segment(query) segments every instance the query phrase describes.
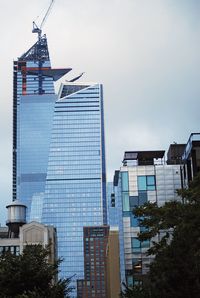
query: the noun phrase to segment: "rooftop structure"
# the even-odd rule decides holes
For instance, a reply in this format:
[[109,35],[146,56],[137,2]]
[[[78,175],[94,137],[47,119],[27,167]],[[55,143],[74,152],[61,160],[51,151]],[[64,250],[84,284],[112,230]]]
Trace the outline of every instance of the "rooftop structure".
[[152,165],[156,163],[158,164],[158,163],[162,164],[164,161],[164,157],[165,151],[161,150],[156,150],[158,151],[126,151],[124,154],[123,163],[124,167],[126,165]]
[[179,144],[173,143],[175,144],[171,144],[168,150],[167,155],[167,164],[181,164],[183,163],[182,156],[184,152],[186,145],[187,144]]
[[57,244],[56,229],[52,226],[47,226],[37,222],[33,221],[27,224],[26,221],[26,206],[22,203],[20,201],[16,200],[6,207],[8,211],[8,219],[6,223],[8,227],[0,227],[0,254],[9,251],[14,254],[20,254],[23,250],[26,245],[40,244],[44,247],[49,247],[50,251],[49,262],[54,262],[55,258],[57,258]]
[[26,223],[26,205],[22,204],[20,201],[16,200],[6,207],[8,211],[8,219],[6,223],[9,229],[8,230],[8,237],[11,238],[17,238],[19,235],[19,231],[20,227]]
[[182,158],[183,160],[187,160],[191,153],[192,149],[199,148],[200,146],[200,133],[191,133],[191,134],[185,148]]
[[192,133],[190,136],[188,141],[185,147],[185,149],[182,156],[183,164],[182,168],[183,178],[184,187],[187,187],[190,181],[192,181],[195,176],[200,172],[200,133]]
[[[23,225],[19,227],[19,231],[18,235],[14,235],[17,237],[10,237],[7,229],[7,237],[6,237],[0,233],[0,254],[4,252],[9,251],[17,255],[18,254],[22,253],[23,250],[26,245],[39,244],[45,247],[49,246],[50,248],[50,252],[49,261],[52,262],[57,258],[57,246],[56,229],[52,226],[47,226],[34,221],[27,224],[23,224]],[[0,228],[0,232],[1,230],[3,228]]]

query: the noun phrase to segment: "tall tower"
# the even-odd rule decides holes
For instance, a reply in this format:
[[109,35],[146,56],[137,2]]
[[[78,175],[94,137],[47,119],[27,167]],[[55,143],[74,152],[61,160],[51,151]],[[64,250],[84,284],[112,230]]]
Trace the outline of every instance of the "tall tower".
[[61,277],[68,277],[76,274],[75,279],[84,278],[83,243],[83,227],[106,224],[107,220],[106,211],[106,181],[104,127],[103,98],[102,84],[93,83],[82,83],[70,82],[62,85],[58,96],[54,92],[54,82],[71,70],[71,68],[57,69],[51,68],[46,36],[42,36],[40,31],[38,35],[38,41],[24,54],[14,62],[13,103],[13,200],[18,199],[27,206],[27,221],[36,220],[42,223],[54,225],[57,229],[58,245],[58,256],[65,259],[61,265]]
[[42,218],[44,223],[49,224],[54,224],[57,228],[58,242],[58,251],[60,256],[63,256],[65,261],[61,263],[61,272],[68,276],[75,275],[76,279],[84,278],[83,230],[83,226],[98,226],[107,223],[106,210],[106,191],[105,152],[103,110],[103,100],[102,85],[94,83],[70,83],[70,82],[61,86],[59,98],[55,104],[48,168]]
[[33,195],[42,196],[44,194],[47,171],[48,156],[50,141],[51,128],[53,116],[53,110],[56,99],[54,88],[54,82],[72,69],[71,68],[63,69],[52,69],[49,56],[46,35],[39,36],[38,40],[30,49],[14,62],[13,81],[13,200],[20,198],[21,201],[25,201],[28,208],[27,216],[29,218],[32,199]]

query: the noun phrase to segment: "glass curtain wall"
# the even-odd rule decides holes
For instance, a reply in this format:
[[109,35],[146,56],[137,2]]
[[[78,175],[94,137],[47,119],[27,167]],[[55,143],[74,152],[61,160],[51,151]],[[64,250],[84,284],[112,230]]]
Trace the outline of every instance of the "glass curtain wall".
[[[50,150],[46,186],[43,209],[43,222],[47,224],[51,224],[57,227],[58,243],[58,255],[65,259],[61,264],[61,276],[63,277],[76,275],[74,279],[79,279],[84,278],[83,236],[83,227],[102,225],[106,220],[105,168],[105,156],[103,127],[102,123],[103,105],[102,87],[98,84],[84,87],[80,90],[78,84],[76,93],[69,83],[69,89],[74,92],[58,100],[55,106]],[[65,92],[67,92],[67,85],[65,85]]]
[[27,218],[29,221],[30,209],[33,196],[37,196],[44,194],[47,169],[49,147],[50,141],[51,126],[53,117],[53,109],[56,98],[54,89],[53,78],[43,75],[43,70],[51,68],[46,37],[43,36],[24,54],[14,62],[13,79],[13,200],[19,199],[25,203],[28,207]]

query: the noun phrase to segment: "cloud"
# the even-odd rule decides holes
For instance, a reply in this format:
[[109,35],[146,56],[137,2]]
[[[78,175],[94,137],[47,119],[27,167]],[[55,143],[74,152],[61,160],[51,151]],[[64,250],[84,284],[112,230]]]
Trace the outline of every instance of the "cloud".
[[[47,34],[52,65],[60,67],[71,66],[75,75],[85,70],[84,80],[102,82],[104,87],[106,140],[107,166],[110,180],[115,169],[120,167],[124,151],[129,150],[162,149],[167,150],[170,143],[174,141],[182,143],[187,142],[190,132],[199,132],[200,89],[199,85],[200,69],[199,53],[200,49],[200,25],[199,14],[200,2],[196,0],[151,0],[56,0],[50,15],[43,29]],[[40,21],[45,10],[49,6],[50,0],[36,1],[17,0],[19,1],[0,0],[1,10],[0,9],[1,56],[2,60],[0,72],[1,88],[0,115],[0,143],[1,169],[5,174],[4,186],[1,182],[0,194],[8,203],[11,198],[11,155],[4,152],[11,152],[12,144],[12,61],[28,49],[36,40],[36,36],[31,33],[31,22],[40,15],[36,22]]]

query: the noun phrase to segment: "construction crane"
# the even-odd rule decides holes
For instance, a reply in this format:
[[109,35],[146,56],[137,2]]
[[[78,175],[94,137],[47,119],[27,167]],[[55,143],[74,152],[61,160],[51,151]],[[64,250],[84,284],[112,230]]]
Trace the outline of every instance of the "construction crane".
[[46,13],[45,14],[39,27],[37,25],[33,20],[33,26],[32,33],[37,33],[38,35],[38,40],[42,39],[41,38],[42,32],[42,28],[44,24],[46,21],[47,17],[48,17],[51,10],[54,2],[56,0],[51,0],[51,2],[48,8]]
[[43,69],[44,57],[48,59],[48,50],[47,46],[46,35],[42,36],[42,28],[52,8],[52,6],[54,2],[54,0],[51,0],[51,2],[44,16],[40,25],[41,26],[36,26],[38,25],[34,22],[33,21],[33,26],[32,33],[37,33],[38,35],[38,39],[37,43],[32,47],[34,47],[35,61],[39,62],[38,63],[37,73],[38,79],[38,94],[42,94],[44,93],[43,86],[43,82],[44,78]]

